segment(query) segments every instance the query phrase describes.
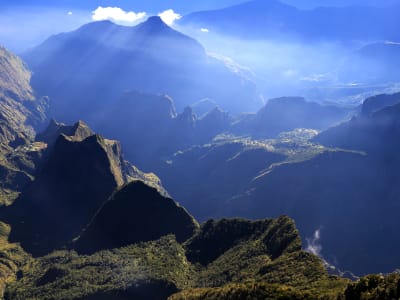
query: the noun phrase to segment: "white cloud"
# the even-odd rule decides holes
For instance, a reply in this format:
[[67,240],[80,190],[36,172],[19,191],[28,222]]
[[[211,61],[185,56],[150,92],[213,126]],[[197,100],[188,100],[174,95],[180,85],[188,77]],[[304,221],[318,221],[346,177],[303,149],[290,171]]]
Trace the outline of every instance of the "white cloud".
[[174,11],[173,9],[168,9],[158,14],[158,15],[163,21],[165,23],[168,25],[172,25],[175,21],[180,19],[182,16]]
[[204,33],[208,33],[209,31],[209,29],[205,28],[201,28],[200,31]]
[[109,20],[113,21],[117,23],[128,23],[132,24],[137,22],[145,18],[147,14],[144,12],[138,12],[138,13],[131,11],[125,11],[122,9],[118,7],[105,7],[99,6],[97,9],[92,12],[92,20],[97,21],[105,20]]
[[306,251],[318,256],[321,257],[322,246],[321,246],[320,242],[321,234],[320,229],[319,229],[315,231],[313,237],[311,238],[306,239],[307,243],[307,246]]
[[70,11],[66,14],[70,16],[71,15],[73,15],[72,11]]

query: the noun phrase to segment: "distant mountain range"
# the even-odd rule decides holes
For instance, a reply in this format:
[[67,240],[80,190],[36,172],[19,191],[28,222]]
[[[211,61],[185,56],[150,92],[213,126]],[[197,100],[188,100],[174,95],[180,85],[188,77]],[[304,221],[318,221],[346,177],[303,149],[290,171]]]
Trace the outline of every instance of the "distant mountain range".
[[339,7],[320,7],[307,10],[302,10],[277,0],[254,0],[233,6],[217,10],[197,12],[185,16],[179,21],[180,25],[195,28],[206,28],[211,31],[221,34],[226,34],[246,39],[265,39],[288,40],[294,41],[299,40],[309,41],[316,40],[336,40],[345,42],[359,40],[364,41],[387,40],[399,40],[400,36],[396,29],[399,25],[399,8],[398,3],[384,7],[373,7],[364,5]]
[[244,72],[234,71],[226,66],[224,62],[208,55],[200,44],[191,38],[180,33],[167,26],[159,17],[150,17],[147,21],[134,27],[119,26],[108,21],[95,22],[83,26],[75,31],[53,36],[37,47],[24,54],[23,57],[33,71],[32,84],[39,94],[51,96],[50,114],[62,121],[72,122],[77,119],[83,119],[94,125],[101,120],[102,114],[114,107],[114,101],[127,91],[136,91],[153,94],[166,94],[172,97],[179,110],[204,98],[211,98],[224,108],[236,113],[243,110],[256,110],[262,103],[255,85]]

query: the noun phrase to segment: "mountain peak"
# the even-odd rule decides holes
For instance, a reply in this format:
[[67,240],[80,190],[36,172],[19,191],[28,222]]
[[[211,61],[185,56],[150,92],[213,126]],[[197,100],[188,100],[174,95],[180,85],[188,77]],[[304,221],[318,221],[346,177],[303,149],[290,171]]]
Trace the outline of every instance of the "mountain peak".
[[159,24],[165,24],[161,18],[162,17],[156,16],[150,16],[147,20],[146,22],[148,23]]
[[165,23],[163,21],[159,16],[152,16],[147,19],[147,20],[140,24],[135,27],[142,30],[144,29],[152,32],[161,30],[170,29],[170,27]]
[[95,133],[82,121],[78,121],[73,125],[68,125],[61,123],[57,122],[55,119],[51,119],[49,124],[44,132],[40,133],[36,136],[36,140],[47,143],[47,144],[52,145],[56,142],[57,138],[62,134],[69,137],[69,140],[82,141]]

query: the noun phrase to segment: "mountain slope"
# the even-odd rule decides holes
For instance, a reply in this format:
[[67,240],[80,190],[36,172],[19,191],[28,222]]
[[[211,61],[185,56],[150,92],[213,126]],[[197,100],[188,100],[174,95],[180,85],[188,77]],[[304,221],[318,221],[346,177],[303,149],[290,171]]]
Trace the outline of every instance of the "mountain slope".
[[34,264],[23,269],[23,276],[19,280],[9,284],[4,299],[32,299],[37,298],[45,300],[56,299],[83,299],[88,300],[109,299],[124,300],[128,299],[151,300],[165,300],[170,295],[187,286],[191,279],[192,271],[190,265],[185,257],[183,247],[175,241],[174,236],[167,236],[159,240],[106,251],[101,251],[89,256],[79,256],[75,251],[58,251],[41,258],[35,260]]
[[32,180],[33,176],[33,170],[38,158],[42,155],[43,145],[39,144],[30,144],[34,140],[35,130],[42,127],[46,117],[45,114],[47,103],[47,99],[40,99],[35,97],[35,94],[30,84],[31,74],[21,59],[4,48],[0,47],[0,159],[0,205],[7,205],[13,202],[22,188]]
[[167,163],[160,167],[157,173],[163,178],[163,182],[166,187],[175,198],[181,200],[185,207],[194,212],[196,217],[204,221],[210,217],[223,217],[229,208],[229,199],[240,192],[247,187],[248,183],[261,172],[270,166],[271,164],[279,162],[285,159],[284,155],[270,151],[266,148],[244,143],[236,142],[222,142],[208,145],[193,147],[185,151],[179,152]]
[[0,221],[0,254],[2,258],[0,261],[0,296],[3,300],[5,290],[7,285],[11,282],[16,280],[16,274],[21,267],[26,264],[30,261],[30,256],[23,250],[19,244],[13,244],[8,242],[8,236],[10,232],[11,228],[7,225]]
[[[128,245],[151,240],[156,240],[163,236],[170,234],[174,234],[178,242],[182,242],[192,236],[198,226],[197,222],[187,213],[185,209],[179,206],[171,199],[163,196],[155,189],[148,186],[144,183],[140,181],[135,181],[123,187],[118,191],[101,207],[75,244],[75,248],[81,253],[93,253],[103,249],[109,249],[122,247]],[[136,215],[135,212],[141,212]]]
[[0,47],[0,102],[1,126],[0,139],[1,143],[6,145],[13,142],[16,145],[23,143],[24,140],[32,139],[34,136],[34,128],[41,125],[45,118],[44,112],[45,106],[45,100],[36,99],[32,88],[30,84],[31,74],[19,57],[11,53],[4,48]]

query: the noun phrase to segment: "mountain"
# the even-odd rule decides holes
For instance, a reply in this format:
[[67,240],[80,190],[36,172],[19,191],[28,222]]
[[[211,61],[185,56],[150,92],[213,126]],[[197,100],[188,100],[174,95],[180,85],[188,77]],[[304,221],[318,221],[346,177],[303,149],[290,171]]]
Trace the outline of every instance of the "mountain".
[[198,29],[205,28],[212,32],[248,39],[269,39],[286,40],[290,37],[292,41],[297,39],[309,41],[316,40],[332,40],[349,41],[360,40],[365,41],[386,40],[399,40],[399,35],[395,29],[399,24],[398,3],[387,6],[377,7],[365,6],[363,2],[360,6],[330,7],[320,7],[303,10],[276,0],[255,0],[217,10],[195,12],[185,16],[179,21],[179,25]]
[[36,141],[40,141],[46,143],[49,147],[54,146],[57,140],[60,135],[70,136],[74,137],[75,140],[80,141],[84,140],[86,138],[95,134],[83,121],[79,121],[72,125],[65,125],[67,124],[57,122],[55,119],[51,119],[47,127],[44,131],[38,133],[35,138]]
[[[68,132],[73,135],[60,134],[39,167],[34,181],[25,189],[12,206],[5,208],[1,212],[1,218],[12,226],[9,240],[21,242],[22,246],[32,254],[37,255],[48,253],[52,250],[64,246],[75,238],[88,223],[99,208],[108,198],[116,188],[132,180],[144,180],[158,187],[158,180],[156,176],[142,173],[122,158],[120,144],[116,141],[106,139],[92,132],[82,121],[71,127],[67,126],[60,132]],[[50,131],[54,126],[54,122],[48,127]]]
[[[174,234],[178,242],[183,242],[193,235],[198,227],[197,222],[187,213],[185,209],[177,205],[173,200],[162,195],[154,188],[150,187],[141,181],[135,181],[124,186],[111,197],[107,202],[103,204],[90,223],[75,243],[75,248],[81,253],[93,253],[103,249],[112,249],[147,241],[156,240],[169,234]],[[137,230],[140,228],[146,228],[143,230]]]
[[222,107],[236,113],[242,110],[255,110],[261,103],[255,85],[250,79],[230,70],[223,61],[207,55],[204,49],[197,41],[170,28],[158,17],[150,17],[148,20],[134,27],[119,26],[108,21],[102,21],[87,24],[75,31],[52,36],[42,44],[24,54],[24,59],[33,71],[32,86],[42,95],[51,96],[50,116],[69,123],[77,119],[84,119],[96,129],[96,124],[100,122],[105,111],[112,110],[117,100],[127,91],[138,91],[149,94],[166,94],[172,97],[179,110],[204,98],[212,98]]
[[326,105],[307,101],[303,98],[299,97],[284,97],[282,98],[272,99],[254,115],[248,115],[243,119],[233,125],[232,131],[237,134],[251,135],[254,137],[275,137],[279,134],[286,131],[291,131],[297,128],[307,128],[319,130],[329,128],[329,127],[347,119],[354,113],[352,109],[333,105]]

